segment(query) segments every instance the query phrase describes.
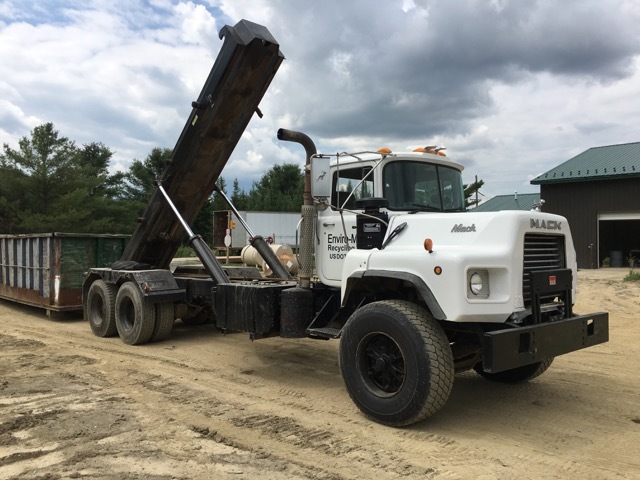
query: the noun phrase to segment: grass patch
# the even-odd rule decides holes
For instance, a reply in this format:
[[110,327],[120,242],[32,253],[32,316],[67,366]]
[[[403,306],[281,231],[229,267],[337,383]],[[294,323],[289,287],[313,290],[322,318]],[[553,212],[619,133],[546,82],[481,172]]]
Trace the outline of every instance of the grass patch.
[[636,282],[640,281],[640,271],[633,272],[635,271],[631,270],[629,273],[623,280],[629,282]]

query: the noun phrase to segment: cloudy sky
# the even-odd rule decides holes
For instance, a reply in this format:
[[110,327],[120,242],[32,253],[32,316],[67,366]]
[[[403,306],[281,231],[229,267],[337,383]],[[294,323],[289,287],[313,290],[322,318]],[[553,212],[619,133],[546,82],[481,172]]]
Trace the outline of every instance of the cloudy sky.
[[264,118],[254,117],[223,173],[229,184],[236,177],[246,189],[274,163],[303,162],[303,150],[297,145],[279,142],[274,136],[279,127],[303,131],[313,138],[320,151],[327,153],[388,147],[397,151],[433,143],[446,146],[449,156],[465,165],[465,183],[477,176],[485,181],[485,199],[498,194],[538,192],[529,180],[593,146],[640,142],[640,2],[634,0],[193,0],[0,0],[0,142],[16,148],[18,140],[42,123],[53,122],[61,134],[81,144],[100,141],[115,151],[111,170],[126,170],[133,159],[144,159],[153,147],[173,147],[222,43],[217,31],[244,18],[268,27],[286,58],[261,104]]

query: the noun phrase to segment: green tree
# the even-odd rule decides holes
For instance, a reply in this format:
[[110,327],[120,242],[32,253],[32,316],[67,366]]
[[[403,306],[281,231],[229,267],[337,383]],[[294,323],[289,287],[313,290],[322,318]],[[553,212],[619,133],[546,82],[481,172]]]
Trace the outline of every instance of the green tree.
[[5,144],[0,159],[0,168],[2,172],[0,183],[0,204],[3,209],[1,230],[13,233],[33,233],[53,231],[64,231],[78,233],[117,233],[131,230],[130,224],[134,219],[128,206],[119,199],[121,174],[109,175],[107,167],[113,153],[101,143],[90,143],[78,148],[73,141],[61,136],[51,122],[34,128],[29,137],[23,137],[18,143],[18,149],[14,149]]
[[239,182],[237,178],[233,181],[233,189],[231,197],[232,202],[238,210],[242,211],[247,209],[248,197],[247,193],[243,190],[240,189]]
[[475,194],[477,198],[476,192],[481,195],[482,195],[479,191],[484,184],[484,180],[478,180],[477,177],[473,183],[463,185],[464,190],[465,208],[478,206],[476,205],[480,203],[480,200],[476,200],[476,198],[472,198]]
[[303,202],[304,175],[300,166],[295,164],[283,164],[274,166],[265,173],[258,182],[254,182],[247,199],[247,209],[258,211],[298,211]]
[[4,155],[0,155],[0,233],[19,233],[22,214],[22,208],[21,204],[23,200],[24,190],[26,183],[26,175],[11,164]]
[[[0,233],[18,233],[20,230],[20,225],[19,206],[17,201],[10,201],[11,194],[6,191],[2,184],[5,183],[0,180]],[[1,167],[0,170],[0,176],[5,178],[5,173]]]
[[84,219],[86,231],[93,233],[129,233],[133,231],[138,213],[133,203],[124,197],[123,190],[125,174],[121,172],[109,174],[108,169],[113,153],[110,149],[101,143],[92,142],[84,145],[78,152],[75,164],[76,177],[78,181],[77,188],[69,192],[68,202],[78,206],[78,212],[84,212],[78,216]]
[[24,137],[19,140],[17,151],[6,144],[3,145],[2,162],[7,166],[24,174],[18,177],[28,195],[21,195],[21,209],[28,210],[36,214],[47,215],[54,206],[54,201],[68,190],[69,179],[72,178],[73,162],[77,150],[75,144],[66,137],[60,137],[58,132],[50,122],[33,128],[30,137]]
[[146,204],[154,190],[154,181],[160,178],[168,162],[171,158],[172,150],[168,148],[159,148],[157,147],[152,149],[144,161],[136,159],[132,162],[128,172],[124,176],[125,182],[123,190],[124,196],[135,201],[140,202],[142,209]]

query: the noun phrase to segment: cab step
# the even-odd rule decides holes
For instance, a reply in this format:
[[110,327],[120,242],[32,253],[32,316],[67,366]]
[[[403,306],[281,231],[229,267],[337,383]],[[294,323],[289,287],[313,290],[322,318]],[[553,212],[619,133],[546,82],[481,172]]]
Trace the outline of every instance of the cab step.
[[341,333],[341,329],[334,328],[328,327],[321,328],[308,328],[306,331],[307,335],[312,338],[327,339],[332,339],[339,338]]

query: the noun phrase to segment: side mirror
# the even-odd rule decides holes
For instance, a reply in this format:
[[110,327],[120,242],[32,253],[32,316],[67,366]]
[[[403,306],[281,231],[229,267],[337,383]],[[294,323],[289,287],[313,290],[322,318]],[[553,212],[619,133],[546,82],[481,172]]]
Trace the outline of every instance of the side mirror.
[[332,177],[330,171],[330,157],[311,157],[311,195],[316,199],[328,199],[331,195],[331,189]]

